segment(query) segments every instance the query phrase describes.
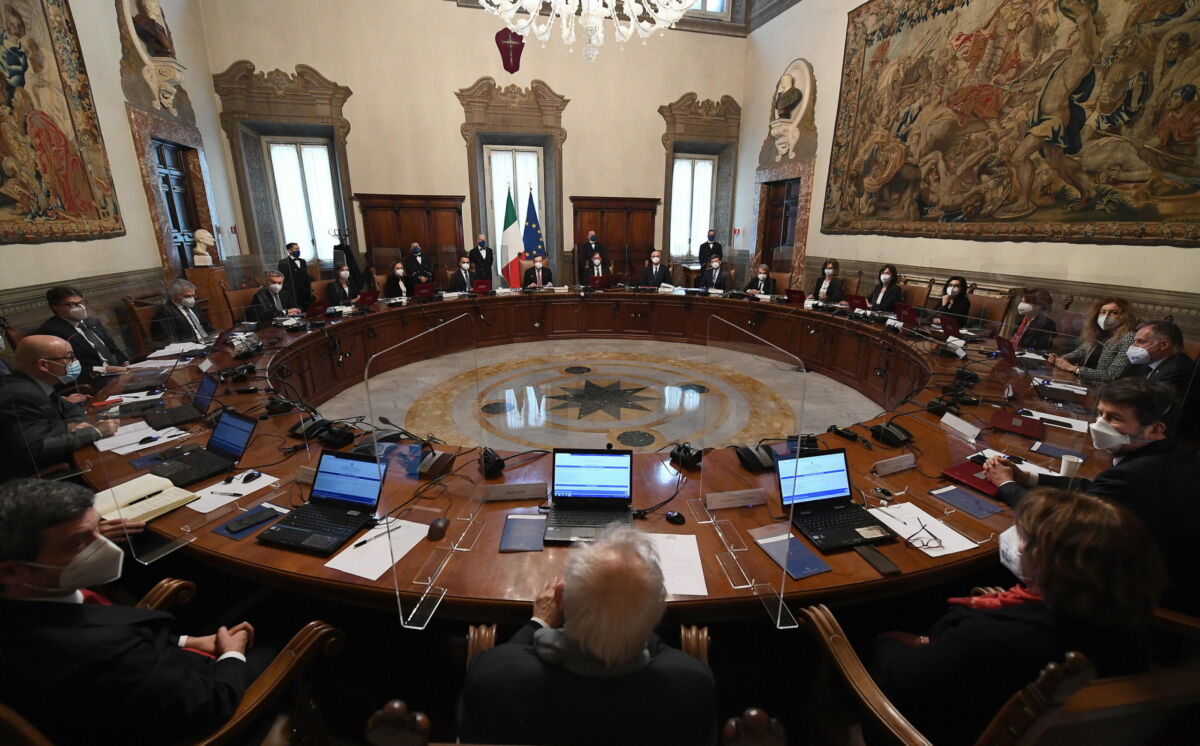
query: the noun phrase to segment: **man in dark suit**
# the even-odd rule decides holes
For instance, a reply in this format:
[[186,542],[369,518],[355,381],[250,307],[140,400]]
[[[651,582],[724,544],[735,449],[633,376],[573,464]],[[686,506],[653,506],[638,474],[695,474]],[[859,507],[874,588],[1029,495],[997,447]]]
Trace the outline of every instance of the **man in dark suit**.
[[985,476],[999,489],[999,497],[1010,505],[1016,505],[1029,487],[1038,486],[1079,489],[1127,507],[1144,521],[1157,542],[1167,566],[1170,585],[1162,601],[1168,607],[1194,614],[1200,613],[1200,574],[1195,571],[1192,550],[1200,531],[1200,456],[1173,439],[1180,416],[1180,403],[1173,390],[1167,385],[1136,378],[1124,378],[1103,386],[1098,396],[1097,419],[1089,427],[1096,452],[1107,451],[1113,455],[1113,464],[1091,480],[1027,473],[1005,459],[991,458],[984,465]]
[[429,256],[425,255],[418,242],[413,242],[410,247],[410,256],[404,259],[404,267],[408,276],[413,284],[423,284],[433,282],[433,262]]
[[473,280],[477,279],[477,275],[471,272],[471,266],[469,258],[465,255],[459,257],[458,270],[453,273],[449,279],[449,292],[470,292],[472,287]]
[[553,274],[551,269],[545,265],[544,258],[539,256],[534,258],[533,262],[533,266],[526,270],[522,283],[524,287],[545,287],[553,285]]
[[587,285],[590,278],[606,276],[610,274],[608,266],[601,252],[596,252],[591,255],[590,260],[586,266],[582,274],[581,285]]
[[[653,632],[665,609],[663,575],[648,540],[633,529],[623,528],[606,533],[599,541],[574,549],[563,582],[550,582],[534,601],[532,619],[507,642],[478,655],[470,666],[462,689],[458,735],[463,742],[546,744],[709,744],[715,742],[715,685],[709,666],[663,643]],[[596,717],[597,703],[602,703],[606,717]]]
[[587,262],[598,252],[603,264],[607,265],[608,262],[603,244],[599,243],[595,230],[589,230],[587,234],[587,243],[581,247],[581,253]]
[[129,360],[128,356],[115,341],[97,318],[90,318],[81,291],[69,286],[55,286],[46,292],[47,303],[55,315],[45,321],[38,330],[39,334],[57,336],[68,341],[77,359],[83,367],[82,379],[85,383],[93,374],[116,373],[123,372]]
[[709,229],[706,242],[700,244],[698,251],[699,261],[701,267],[707,267],[713,257],[723,260],[723,247],[721,243],[715,241],[716,235],[714,229]]
[[775,280],[769,276],[769,266],[765,264],[760,264],[756,276],[750,280],[744,290],[749,294],[758,295],[775,295],[776,286]]
[[268,271],[264,276],[265,284],[253,297],[252,306],[248,315],[258,323],[263,324],[269,323],[276,317],[301,315],[302,311],[297,305],[295,300],[288,290],[281,272]]
[[155,744],[192,740],[214,731],[233,714],[250,682],[263,670],[262,656],[250,651],[255,630],[246,622],[205,637],[183,636],[172,630],[174,618],[168,613],[114,605],[88,589],[120,578],[123,552],[102,534],[91,490],[68,482],[18,480],[0,486],[0,652],[5,662],[5,675],[0,682],[0,699],[30,721],[52,741],[59,745],[112,743]]
[[20,342],[14,354],[15,371],[0,381],[0,447],[5,455],[0,460],[0,481],[35,474],[38,470],[68,461],[75,450],[116,432],[117,420],[101,420],[94,426],[87,423],[82,402],[88,397],[78,394],[64,397],[55,392],[54,387],[74,380],[80,366],[67,342],[59,337],[47,335],[31,335]]
[[480,233],[477,237],[477,245],[471,249],[468,256],[476,274],[481,279],[492,279],[495,259],[495,251],[487,245],[486,236]]
[[653,250],[650,255],[650,264],[644,268],[640,284],[642,286],[658,286],[666,283],[671,285],[672,279],[668,267],[662,263],[660,250]]
[[170,283],[166,292],[166,297],[156,312],[151,324],[152,335],[156,340],[167,343],[182,342],[200,342],[214,331],[207,323],[202,311],[196,308],[196,286],[188,280],[178,278]]
[[1189,438],[1200,438],[1200,392],[1194,391],[1196,368],[1194,361],[1183,352],[1183,334],[1179,327],[1171,321],[1161,320],[1144,323],[1138,327],[1133,342],[1127,350],[1127,356],[1134,365],[1128,374],[1171,386],[1183,402],[1183,415],[1180,422],[1180,435]]
[[279,261],[278,268],[285,278],[284,284],[291,296],[300,307],[305,308],[315,301],[315,297],[312,288],[312,280],[308,273],[306,261],[300,257],[300,250],[297,243],[289,243],[285,248],[286,256]]
[[701,270],[698,276],[696,284],[696,288],[715,289],[726,291],[734,289],[733,282],[730,272],[723,266],[719,257],[714,257],[709,262],[706,268]]

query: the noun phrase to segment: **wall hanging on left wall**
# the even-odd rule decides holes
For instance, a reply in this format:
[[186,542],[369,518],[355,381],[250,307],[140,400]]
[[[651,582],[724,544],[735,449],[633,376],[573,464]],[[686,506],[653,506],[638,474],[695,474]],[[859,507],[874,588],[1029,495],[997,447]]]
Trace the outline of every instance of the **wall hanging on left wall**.
[[95,106],[74,23],[66,0],[0,0],[0,244],[97,239],[125,234]]

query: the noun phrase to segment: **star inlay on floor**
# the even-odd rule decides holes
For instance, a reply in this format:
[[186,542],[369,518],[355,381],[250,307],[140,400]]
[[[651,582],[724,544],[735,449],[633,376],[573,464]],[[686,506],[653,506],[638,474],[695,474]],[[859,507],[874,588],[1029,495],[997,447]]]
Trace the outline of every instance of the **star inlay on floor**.
[[545,398],[564,402],[550,409],[555,410],[579,407],[577,419],[582,419],[597,412],[602,412],[617,420],[621,419],[621,410],[626,409],[641,411],[653,411],[639,402],[657,401],[657,397],[641,395],[640,392],[645,391],[647,387],[636,387],[622,388],[619,380],[602,385],[588,379],[582,387],[559,386],[565,394],[551,395]]

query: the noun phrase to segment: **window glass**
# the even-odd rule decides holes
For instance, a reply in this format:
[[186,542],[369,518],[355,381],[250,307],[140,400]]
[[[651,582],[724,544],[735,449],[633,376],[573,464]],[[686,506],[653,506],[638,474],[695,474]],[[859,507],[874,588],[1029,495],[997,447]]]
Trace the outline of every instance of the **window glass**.
[[670,241],[670,253],[673,260],[696,259],[696,246],[704,241],[712,218],[716,162],[714,158],[691,156],[677,156],[674,161],[672,181]]

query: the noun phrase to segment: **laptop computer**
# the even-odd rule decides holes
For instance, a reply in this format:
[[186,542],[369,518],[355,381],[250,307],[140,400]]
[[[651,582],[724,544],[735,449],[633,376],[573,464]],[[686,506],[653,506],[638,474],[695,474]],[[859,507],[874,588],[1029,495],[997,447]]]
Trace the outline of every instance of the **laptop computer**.
[[990,426],[998,430],[1014,433],[1037,440],[1043,439],[1044,433],[1044,426],[1039,420],[1000,410],[996,410],[990,419]]
[[552,506],[547,517],[544,541],[570,542],[595,540],[604,529],[613,524],[631,525],[632,521],[632,450],[578,449],[554,449],[552,475]]
[[866,297],[861,295],[847,294],[845,297],[847,303],[852,310],[860,309],[865,310],[869,309],[869,305],[867,303]]
[[845,449],[840,448],[780,457],[776,463],[777,482],[784,511],[791,509],[791,522],[823,553],[860,545],[890,541],[894,535],[890,529],[853,500]]
[[380,295],[380,291],[376,290],[360,292],[356,299],[353,302],[353,304],[365,308],[375,305],[378,300]]
[[387,472],[388,460],[377,461],[373,455],[323,451],[312,486],[309,501],[266,529],[256,537],[259,542],[328,556],[348,541],[353,535],[374,521],[384,478]]
[[593,276],[587,278],[589,286],[594,290],[605,289],[611,286],[612,282],[612,275],[604,275],[599,277]]
[[184,487],[232,470],[241,459],[256,427],[258,419],[227,409],[221,414],[205,447],[185,453],[151,468],[150,473],[170,479],[175,486]]
[[1012,366],[1018,366],[1018,361],[1016,355],[1015,347],[1010,339],[1004,337],[996,336],[996,346],[1000,358],[1004,360]]
[[960,324],[957,318],[946,314],[939,314],[935,317],[939,320],[942,331],[948,336],[952,336],[961,338],[960,333],[961,333]]
[[916,308],[910,304],[898,302],[895,305],[895,312],[897,320],[907,327],[915,327],[919,326],[919,320]]
[[787,289],[785,293],[788,303],[794,303],[803,304],[806,298],[804,291],[801,290]]
[[433,298],[437,292],[434,283],[422,283],[414,285],[412,296],[415,298]]
[[121,393],[137,393],[163,387],[172,376],[182,357],[177,355],[174,359],[164,358],[162,368],[139,368],[123,375],[127,376],[122,381]]
[[305,312],[305,317],[318,317],[323,315],[330,306],[329,302],[319,301],[315,301],[308,306]]
[[477,294],[483,294],[490,293],[493,288],[493,281],[490,279],[476,279],[472,281],[471,292]]
[[217,376],[209,374],[202,378],[194,394],[193,401],[165,410],[148,412],[145,418],[146,422],[156,430],[196,421],[204,417],[210,408],[212,399],[216,392],[218,384]]

